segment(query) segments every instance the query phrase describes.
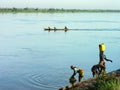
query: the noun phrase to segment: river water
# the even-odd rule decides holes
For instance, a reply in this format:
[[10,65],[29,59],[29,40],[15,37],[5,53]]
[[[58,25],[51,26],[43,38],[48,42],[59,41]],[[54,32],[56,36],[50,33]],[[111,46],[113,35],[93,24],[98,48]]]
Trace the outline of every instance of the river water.
[[[109,58],[113,60],[114,63],[106,62],[107,72],[114,70],[119,68],[120,40],[120,13],[18,13],[14,14],[10,13],[2,14],[1,12],[0,17],[0,90],[56,90],[60,88],[69,84],[69,78],[73,72],[70,68],[70,65],[74,65],[83,69],[84,69],[85,73],[83,80],[87,79],[92,77],[91,70],[91,66],[99,62],[99,54],[98,43],[105,43],[106,47],[105,55]],[[49,27],[63,28],[66,26],[69,28],[75,30],[68,30],[67,32],[61,31],[55,31],[48,32],[43,29]],[[77,80],[77,75],[76,78]]]

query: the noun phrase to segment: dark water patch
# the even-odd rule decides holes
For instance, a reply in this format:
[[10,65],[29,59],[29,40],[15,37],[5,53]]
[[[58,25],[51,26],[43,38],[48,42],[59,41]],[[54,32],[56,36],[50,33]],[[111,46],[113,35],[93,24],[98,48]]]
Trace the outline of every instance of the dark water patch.
[[27,51],[31,51],[32,53],[32,49],[30,48],[20,48]]
[[45,52],[47,51],[39,50],[39,48],[33,48],[27,47],[23,47],[19,49],[23,51],[21,51],[23,55],[24,54],[25,56],[25,54],[29,56],[30,54],[30,57],[35,59],[36,57],[36,59],[43,58],[41,59],[46,58],[47,58],[47,57],[52,55],[49,51]]
[[17,22],[27,24],[27,23],[30,24],[35,24],[40,22],[38,20],[30,19],[16,19]]
[[19,55],[15,55],[9,54],[0,54],[0,57],[19,57]]

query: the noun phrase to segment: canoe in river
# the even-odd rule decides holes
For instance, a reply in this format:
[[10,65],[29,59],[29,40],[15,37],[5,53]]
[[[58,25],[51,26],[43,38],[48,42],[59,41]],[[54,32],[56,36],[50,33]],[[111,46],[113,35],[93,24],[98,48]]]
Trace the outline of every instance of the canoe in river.
[[52,28],[48,27],[50,28],[44,28],[45,31],[56,31],[60,30],[67,31],[69,29],[66,27],[62,29],[56,28]]
[[52,31],[53,30],[69,30],[67,29],[55,29],[49,28],[51,29],[45,28],[43,29],[47,31],[50,30]]

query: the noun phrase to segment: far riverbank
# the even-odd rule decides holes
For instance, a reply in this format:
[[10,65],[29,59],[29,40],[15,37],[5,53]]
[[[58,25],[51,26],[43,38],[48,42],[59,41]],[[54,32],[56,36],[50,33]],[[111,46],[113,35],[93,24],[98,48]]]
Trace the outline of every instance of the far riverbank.
[[86,12],[93,13],[105,13],[103,12],[107,13],[105,12],[110,13],[114,13],[112,12],[117,13],[119,13],[120,11],[120,10],[109,10],[95,9],[86,9],[88,10],[84,9],[86,10],[78,9],[65,9],[61,8],[63,9],[59,9],[51,8],[47,9],[33,8],[26,8],[28,7],[24,8],[18,8],[12,7],[14,8],[0,8],[0,13],[34,13],[32,12],[37,13],[79,13],[77,12],[86,13]]

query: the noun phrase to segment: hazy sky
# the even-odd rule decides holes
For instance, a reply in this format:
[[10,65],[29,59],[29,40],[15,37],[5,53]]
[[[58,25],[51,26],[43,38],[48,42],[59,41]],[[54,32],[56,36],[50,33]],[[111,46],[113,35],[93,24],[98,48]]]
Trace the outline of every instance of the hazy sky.
[[0,7],[15,7],[19,8],[24,7],[22,8],[27,7],[42,8],[63,8],[70,9],[68,8],[73,9],[120,9],[120,0],[0,0]]

